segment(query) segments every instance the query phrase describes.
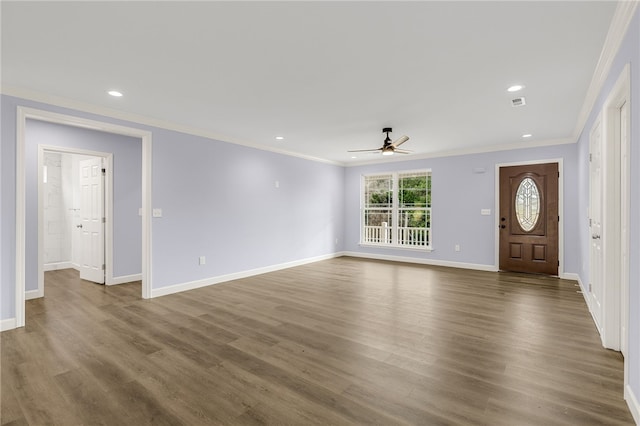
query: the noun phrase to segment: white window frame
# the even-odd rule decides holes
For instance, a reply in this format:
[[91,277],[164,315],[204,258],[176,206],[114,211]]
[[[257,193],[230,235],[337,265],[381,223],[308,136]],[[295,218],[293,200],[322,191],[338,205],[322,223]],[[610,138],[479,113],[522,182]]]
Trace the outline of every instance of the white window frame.
[[[361,175],[360,194],[360,246],[368,246],[409,250],[428,251],[433,251],[432,226],[427,226],[427,224],[432,225],[432,197],[430,197],[431,203],[425,210],[429,220],[425,220],[425,232],[428,237],[428,245],[411,245],[398,243],[398,226],[400,222],[399,193],[399,179],[401,175],[425,173],[430,178],[432,184],[432,169],[419,169],[417,170],[407,170],[366,174]],[[367,241],[365,234],[365,226],[366,222],[365,218],[366,208],[366,188],[365,184],[368,177],[375,176],[390,176],[392,183],[392,201],[391,205],[392,225],[390,226],[391,232],[391,242],[377,242]]]

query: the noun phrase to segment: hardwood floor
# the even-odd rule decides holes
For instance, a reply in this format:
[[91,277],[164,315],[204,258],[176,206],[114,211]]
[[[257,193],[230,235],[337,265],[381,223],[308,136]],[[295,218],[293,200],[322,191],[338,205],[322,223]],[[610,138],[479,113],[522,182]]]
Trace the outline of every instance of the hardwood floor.
[[150,300],[140,300],[140,283],[106,287],[81,281],[74,270],[47,272],[45,298],[27,301],[27,327],[1,333],[1,425],[80,424],[139,425],[148,424],[392,424],[547,425],[634,424],[623,397],[623,362],[619,353],[603,349],[581,294],[571,281],[507,273],[492,273],[364,260],[344,257]]

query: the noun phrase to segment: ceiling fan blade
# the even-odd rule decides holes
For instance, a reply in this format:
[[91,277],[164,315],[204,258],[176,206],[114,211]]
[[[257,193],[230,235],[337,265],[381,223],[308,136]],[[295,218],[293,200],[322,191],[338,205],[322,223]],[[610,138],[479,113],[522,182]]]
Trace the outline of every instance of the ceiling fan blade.
[[396,148],[405,142],[409,140],[409,137],[405,135],[399,138],[395,141],[392,144],[393,147]]
[[373,149],[355,150],[350,150],[346,152],[370,152],[381,151],[382,149],[383,148],[379,148],[377,149]]
[[396,150],[395,148],[394,153],[409,154],[413,152],[413,151],[397,149]]

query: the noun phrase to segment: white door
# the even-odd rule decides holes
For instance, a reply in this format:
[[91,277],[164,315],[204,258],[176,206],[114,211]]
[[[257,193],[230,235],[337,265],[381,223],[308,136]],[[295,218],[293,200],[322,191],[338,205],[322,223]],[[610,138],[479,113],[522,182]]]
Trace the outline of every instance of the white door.
[[602,275],[603,267],[602,234],[602,143],[601,126],[599,120],[594,126],[590,135],[590,231],[591,239],[590,256],[589,297],[591,303],[592,313],[601,336],[603,324],[602,311],[603,296],[604,292]]
[[80,179],[81,195],[80,210],[81,222],[79,226],[81,230],[80,278],[86,280],[102,284],[105,284],[104,245],[104,200],[103,191],[104,181],[102,159],[98,157],[80,161]]
[[621,203],[620,207],[621,257],[621,281],[620,326],[621,324],[620,349],[622,354],[626,356],[627,352],[627,334],[629,294],[629,228],[629,183],[628,179],[629,173],[629,163],[628,114],[628,101],[620,106],[618,112],[619,116],[620,152],[621,157],[620,164],[620,181]]

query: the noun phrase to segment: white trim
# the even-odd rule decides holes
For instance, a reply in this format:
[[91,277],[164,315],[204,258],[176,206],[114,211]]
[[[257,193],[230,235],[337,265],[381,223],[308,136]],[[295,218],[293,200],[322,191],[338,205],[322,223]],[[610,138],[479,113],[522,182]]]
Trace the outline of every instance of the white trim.
[[380,260],[427,265],[448,267],[484,271],[497,272],[497,269],[492,265],[467,263],[452,261],[429,259],[418,258],[399,256],[378,254],[355,252],[343,252],[342,255],[345,256],[369,259]]
[[494,195],[495,228],[494,241],[495,247],[494,254],[495,268],[499,271],[499,246],[500,230],[499,226],[500,206],[500,167],[507,167],[553,163],[557,163],[559,175],[558,180],[558,214],[560,218],[558,225],[558,277],[565,277],[564,268],[564,177],[563,158],[556,158],[554,159],[531,160],[527,161],[504,163],[497,163],[495,167],[494,186],[495,184]]
[[[601,111],[603,172],[602,199],[603,212],[602,223],[602,239],[603,261],[602,283],[603,287],[602,314],[602,340],[604,347],[615,350],[620,350],[622,342],[621,329],[622,331],[621,304],[624,298],[628,304],[628,287],[623,289],[621,260],[622,244],[629,241],[621,235],[622,229],[620,209],[624,200],[629,207],[629,194],[624,194],[627,198],[623,199],[621,192],[621,178],[630,183],[629,176],[621,176],[621,169],[620,165],[622,148],[619,131],[619,107],[626,103],[630,106],[630,68],[628,63],[620,74],[604,103]],[[631,116],[628,108],[627,125],[630,125]],[[628,332],[628,315],[624,328]],[[631,135],[627,132],[628,140]],[[626,172],[630,173],[627,165]]]
[[29,300],[44,297],[44,293],[43,289],[35,289],[37,290],[33,290],[25,291],[25,300]]
[[27,112],[19,106],[17,109],[16,146],[16,222],[16,245],[15,276],[16,280],[15,289],[15,327],[23,327],[25,324],[25,261],[26,255],[25,251],[26,241],[25,229],[26,223],[26,175],[25,152],[25,133]]
[[[594,314],[593,307],[593,303],[590,296],[588,289],[584,284],[579,276],[577,280],[579,285],[580,291],[581,292],[586,305],[593,320],[595,326],[599,333],[600,333],[601,328],[597,318]],[[626,357],[625,362],[626,364]]]
[[[44,259],[44,210],[42,206],[42,202],[44,197],[43,171],[44,159],[43,161],[45,151],[66,154],[92,156],[90,157],[102,158],[105,162],[106,175],[103,188],[105,208],[104,207],[106,221],[104,240],[105,244],[104,261],[106,266],[105,275],[105,282],[109,281],[113,274],[113,188],[113,154],[111,153],[40,144],[38,146],[38,200],[37,204],[38,214],[38,286],[37,288],[42,298],[44,294],[44,274],[45,270]],[[68,262],[69,268],[72,262]]]
[[7,318],[9,319],[0,320],[0,332],[2,332],[17,328],[16,325],[16,318]]
[[242,139],[220,134],[190,126],[117,110],[36,91],[3,85],[0,92],[5,95],[23,99],[76,110],[139,124],[188,134],[205,138],[280,154],[328,164],[344,166],[343,163],[309,155],[297,153],[281,149],[261,145]]
[[331,254],[318,256],[259,268],[203,279],[194,281],[177,284],[151,290],[153,298],[177,293],[226,282],[290,268],[316,262],[330,259],[342,256],[343,252],[337,252]]
[[136,274],[114,277],[112,277],[107,283],[106,281],[106,285],[117,285],[124,284],[136,281],[141,281],[142,279],[142,273],[138,274]]
[[25,202],[26,194],[25,186],[26,176],[25,150],[26,142],[25,136],[26,120],[30,119],[95,130],[138,138],[142,140],[142,248],[142,298],[150,298],[152,284],[151,269],[151,188],[152,135],[149,131],[57,113],[22,106],[18,106],[16,129],[17,138],[16,143],[16,297],[15,301],[16,327],[23,327],[25,323],[25,275],[26,259],[25,246],[26,206]]
[[611,67],[623,41],[633,17],[638,1],[619,1],[616,10],[610,24],[607,36],[586,95],[573,132],[573,140],[577,141],[585,126],[589,116],[594,107],[598,97],[611,70]]
[[578,281],[579,283],[580,279],[580,278],[578,274],[576,273],[564,273],[560,275],[559,276],[560,279]]
[[67,262],[55,262],[47,263],[43,265],[43,270],[44,272],[51,271],[67,269],[74,268],[73,262],[69,261],[65,261]]
[[[626,401],[631,413],[634,420],[636,424],[640,424],[640,406],[634,392],[632,388],[628,384],[624,386],[624,398]],[[626,365],[626,358],[625,356],[625,367]]]

